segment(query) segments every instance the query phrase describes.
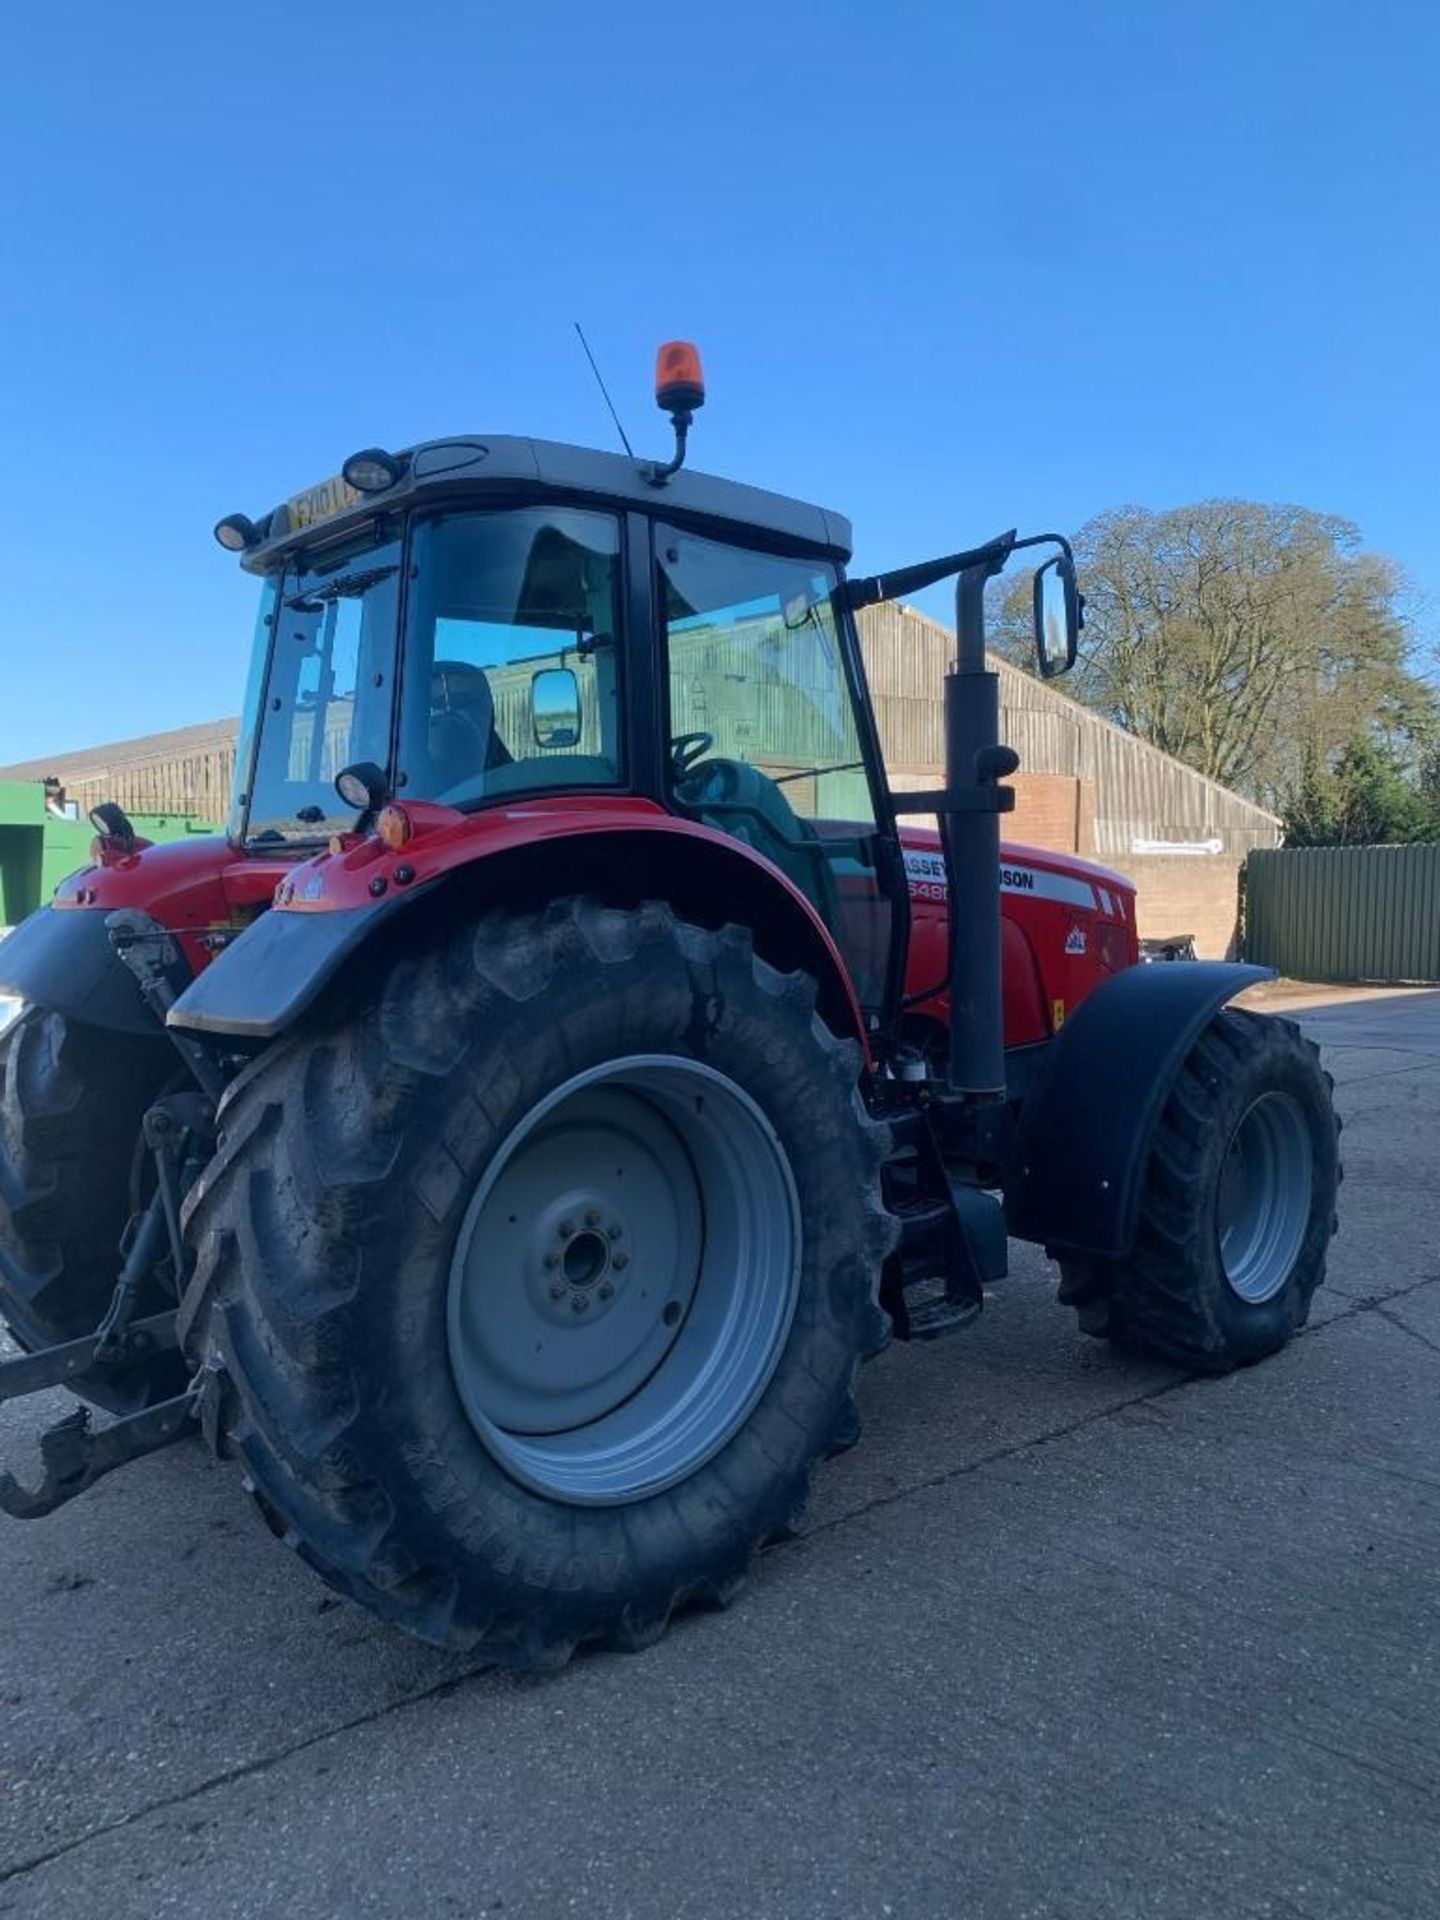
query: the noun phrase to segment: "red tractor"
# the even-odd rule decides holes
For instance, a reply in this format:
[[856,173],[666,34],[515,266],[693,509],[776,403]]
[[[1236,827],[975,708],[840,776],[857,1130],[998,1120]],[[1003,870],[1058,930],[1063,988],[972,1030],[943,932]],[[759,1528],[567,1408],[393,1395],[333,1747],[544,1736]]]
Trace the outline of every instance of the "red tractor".
[[[1000,845],[1016,757],[997,737],[997,681],[984,659],[984,587],[1016,555],[1032,553],[1038,665],[1047,676],[1074,662],[1082,608],[1065,540],[1014,535],[882,576],[848,579],[849,526],[831,511],[682,469],[686,435],[703,392],[693,349],[662,349],[659,395],[677,430],[668,464],[523,439],[466,436],[350,458],[338,479],[216,530],[262,587],[227,836],[148,848],[116,807],[97,809],[94,860],[0,947],[0,985],[24,1004],[0,1043],[0,1312],[23,1351],[0,1365],[0,1400],[63,1383],[118,1417],[94,1428],[86,1404],[45,1435],[39,1485],[0,1476],[0,1506],[19,1517],[48,1512],[114,1467],[194,1430],[239,1461],[265,1520],[335,1588],[425,1639],[540,1668],[589,1643],[644,1644],[680,1606],[726,1601],[758,1548],[797,1527],[814,1463],[856,1440],[855,1371],[891,1337],[934,1337],[965,1325],[1006,1270],[1007,1235],[1044,1245],[1084,1326],[1194,1369],[1224,1369],[1272,1354],[1305,1319],[1334,1225],[1338,1134],[1326,1075],[1294,1025],[1225,1006],[1261,970],[1210,964],[1139,967],[1131,886],[1087,862]],[[856,633],[857,608],[957,579],[958,659],[944,686],[945,783],[920,795],[888,791]],[[941,833],[901,828],[901,815],[938,816]]]

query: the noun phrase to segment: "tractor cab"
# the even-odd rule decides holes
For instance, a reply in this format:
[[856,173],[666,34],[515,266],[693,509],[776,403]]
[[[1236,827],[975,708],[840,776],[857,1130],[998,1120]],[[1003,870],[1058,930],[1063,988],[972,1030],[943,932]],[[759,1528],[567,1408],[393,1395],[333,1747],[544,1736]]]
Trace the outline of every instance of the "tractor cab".
[[[521,795],[615,786],[624,776],[619,672],[620,620],[618,529],[612,516],[563,508],[517,507],[420,515],[408,529],[371,528],[336,551],[289,560],[268,580],[241,748],[244,781],[237,787],[231,832],[246,847],[323,844],[332,833],[349,830],[368,805],[368,782],[361,781],[359,807],[347,805],[336,779],[350,767],[375,768],[384,794],[468,809]],[[408,533],[408,603],[402,632],[400,588]]]
[[475,817],[604,796],[702,824],[749,848],[784,876],[838,947],[861,1004],[878,1016],[902,956],[906,895],[844,582],[850,528],[840,515],[727,481],[583,449],[526,440],[458,438],[387,454],[372,449],[347,461],[341,476],[295,497],[258,522],[233,514],[216,531],[263,580],[228,833],[246,854],[313,853],[393,807],[426,802]]

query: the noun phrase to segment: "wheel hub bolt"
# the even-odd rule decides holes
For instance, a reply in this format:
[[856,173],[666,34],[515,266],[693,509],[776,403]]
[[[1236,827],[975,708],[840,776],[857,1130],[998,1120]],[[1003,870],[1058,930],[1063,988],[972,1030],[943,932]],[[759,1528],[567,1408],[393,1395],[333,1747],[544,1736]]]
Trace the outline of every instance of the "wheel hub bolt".
[[561,1221],[559,1228],[559,1232],[562,1237],[567,1238],[572,1237],[575,1231],[574,1223],[567,1219]]
[[614,1223],[607,1230],[607,1237],[613,1242],[621,1238],[623,1230],[619,1223]]
[[582,1313],[588,1309],[589,1301],[588,1296],[581,1292],[575,1292],[571,1298],[572,1310],[577,1313]]
[[622,1251],[614,1254],[612,1258],[612,1266],[617,1270],[622,1269],[628,1265],[629,1261],[629,1256]]
[[601,1284],[598,1289],[599,1298],[603,1301],[607,1301],[613,1297],[614,1291],[614,1287],[610,1282],[606,1281]]
[[586,1226],[593,1228],[599,1224],[601,1216],[598,1210],[594,1209],[590,1209],[585,1212],[584,1218]]
[[564,1298],[567,1290],[563,1283],[556,1281],[549,1286],[549,1295],[552,1300],[558,1301]]
[[556,1269],[559,1265],[559,1256],[553,1252],[545,1255],[543,1264],[548,1269]]

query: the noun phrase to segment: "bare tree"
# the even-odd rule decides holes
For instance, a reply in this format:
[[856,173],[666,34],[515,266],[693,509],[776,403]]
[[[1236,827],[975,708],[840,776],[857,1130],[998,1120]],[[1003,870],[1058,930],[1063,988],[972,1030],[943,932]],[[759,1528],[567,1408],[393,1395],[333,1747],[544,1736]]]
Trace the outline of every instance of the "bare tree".
[[[1424,739],[1434,719],[1432,691],[1409,668],[1412,635],[1403,608],[1403,579],[1392,560],[1362,551],[1358,529],[1344,520],[1300,507],[1217,499],[1159,513],[1136,507],[1115,508],[1088,522],[1075,541],[1087,611],[1080,663],[1068,690],[1108,717],[1226,785],[1271,798],[1296,779],[1304,750],[1330,757],[1362,731]],[[996,639],[1022,661],[1028,622],[1028,582],[1018,579],[1007,594]]]

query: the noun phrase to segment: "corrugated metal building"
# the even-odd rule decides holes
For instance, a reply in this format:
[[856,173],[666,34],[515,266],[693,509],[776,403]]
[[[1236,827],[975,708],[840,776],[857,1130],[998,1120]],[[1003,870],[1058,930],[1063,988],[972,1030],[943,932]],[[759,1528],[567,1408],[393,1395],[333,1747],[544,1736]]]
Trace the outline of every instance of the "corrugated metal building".
[[[1016,812],[1004,827],[1012,838],[1093,855],[1137,879],[1142,935],[1193,934],[1202,955],[1218,957],[1230,951],[1235,937],[1239,871],[1250,849],[1278,845],[1281,823],[1273,816],[1080,706],[1057,689],[999,659],[1003,734],[1021,755]],[[236,721],[224,720],[2,768],[0,778],[38,780],[53,776],[83,811],[111,798],[132,812],[190,814],[223,821],[233,780]],[[863,645],[888,768],[895,787],[913,790],[936,785],[943,764],[940,687],[955,646],[949,630],[912,609],[891,605],[861,614]]]
[[237,720],[224,719],[83,750],[46,756],[3,769],[0,779],[35,781],[58,779],[68,799],[77,803],[83,817],[97,803],[112,799],[131,813],[186,814],[219,823],[227,817],[233,780]]

